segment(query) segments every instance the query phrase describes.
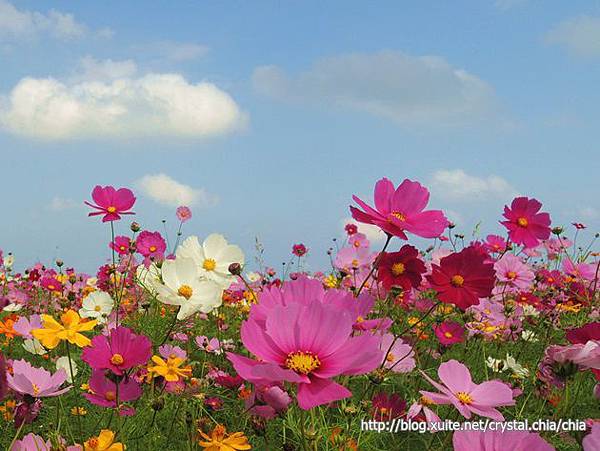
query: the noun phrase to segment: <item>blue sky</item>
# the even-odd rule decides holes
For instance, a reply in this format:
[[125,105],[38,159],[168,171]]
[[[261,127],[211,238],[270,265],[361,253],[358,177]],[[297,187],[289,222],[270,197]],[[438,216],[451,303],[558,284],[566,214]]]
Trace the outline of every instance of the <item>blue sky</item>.
[[162,218],[174,229],[174,207],[183,200],[192,204],[194,216],[183,232],[203,236],[216,230],[242,246],[251,260],[257,235],[266,248],[266,259],[275,266],[288,257],[293,242],[305,242],[311,250],[311,268],[324,267],[331,237],[340,235],[353,193],[371,201],[373,183],[384,175],[398,183],[405,178],[417,179],[432,190],[432,205],[443,209],[467,232],[481,219],[485,231],[497,232],[502,207],[517,193],[541,199],[557,225],[580,221],[588,225],[588,236],[600,229],[598,121],[600,110],[600,6],[585,1],[559,2],[516,0],[453,2],[164,2],[45,2],[0,0],[0,153],[2,157],[3,212],[0,227],[0,248],[15,253],[18,267],[59,257],[83,270],[92,271],[107,258],[108,227],[88,217],[83,203],[96,183],[132,187],[138,196],[136,220],[150,230],[162,230]]

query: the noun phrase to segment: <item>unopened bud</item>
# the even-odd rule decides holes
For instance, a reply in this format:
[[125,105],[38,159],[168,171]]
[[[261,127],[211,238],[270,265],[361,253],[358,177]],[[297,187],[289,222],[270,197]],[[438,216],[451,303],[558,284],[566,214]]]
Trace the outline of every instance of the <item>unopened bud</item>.
[[231,263],[228,268],[229,272],[233,275],[239,276],[241,274],[242,270],[240,263],[234,262],[236,263]]
[[134,233],[139,232],[141,228],[141,226],[136,222],[132,222],[130,228]]

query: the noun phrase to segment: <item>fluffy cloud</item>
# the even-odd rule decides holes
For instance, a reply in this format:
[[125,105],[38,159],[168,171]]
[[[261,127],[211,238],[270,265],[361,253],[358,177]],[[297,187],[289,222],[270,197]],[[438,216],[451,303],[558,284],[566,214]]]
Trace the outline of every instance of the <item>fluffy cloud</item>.
[[448,200],[460,201],[483,200],[492,198],[504,200],[509,200],[514,196],[518,195],[518,191],[513,187],[502,177],[495,175],[491,175],[487,177],[479,177],[470,175],[460,169],[454,170],[438,170],[432,175],[430,186],[433,193],[440,198]]
[[163,136],[203,137],[225,133],[243,127],[246,117],[231,96],[213,84],[207,82],[191,83],[178,73],[150,73],[135,78],[136,66],[132,61],[115,62],[110,60],[101,62],[86,57],[82,62],[83,75],[67,81],[62,81],[52,78],[23,78],[5,97],[4,102],[0,102],[0,126],[15,134],[47,140],[63,140],[73,138],[100,137],[105,138]]
[[[14,5],[5,0],[0,0],[0,39],[12,39],[31,38],[42,35],[48,35],[60,39],[70,39],[83,37],[88,31],[86,26],[76,21],[73,15],[52,10],[46,14],[38,12],[17,9]],[[107,33],[107,29],[99,31],[99,35],[103,36]]]
[[160,174],[146,175],[137,181],[135,184],[142,192],[153,200],[161,204],[172,207],[177,207],[183,205],[204,207],[213,206],[218,202],[218,198],[214,195],[209,193],[203,188],[193,188],[177,181],[165,174],[161,173]]
[[560,23],[545,35],[547,43],[556,44],[562,46],[575,55],[586,57],[595,57],[600,56],[600,17],[582,15],[580,16],[568,19]]
[[350,217],[342,219],[340,223],[342,231],[345,233],[344,227],[349,223],[357,225],[359,233],[363,233],[369,240],[372,243],[376,243],[385,241],[386,237],[385,233],[381,231],[379,227],[372,225],[368,224],[360,223]]
[[404,125],[424,124],[461,125],[496,113],[496,104],[494,91],[487,83],[464,70],[453,67],[442,58],[434,56],[413,56],[393,51],[384,51],[373,54],[351,54],[331,57],[319,61],[309,70],[291,78],[277,66],[264,66],[256,68],[253,75],[253,85],[258,92],[281,100],[313,103],[355,110],[390,119]]

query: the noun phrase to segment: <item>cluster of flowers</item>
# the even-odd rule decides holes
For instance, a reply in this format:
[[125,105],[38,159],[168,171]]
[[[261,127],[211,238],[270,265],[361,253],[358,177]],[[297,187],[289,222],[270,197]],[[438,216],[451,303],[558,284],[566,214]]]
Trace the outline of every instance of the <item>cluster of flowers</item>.
[[[362,410],[380,421],[401,418],[431,422],[459,415],[467,419],[477,416],[500,421],[523,414],[531,396],[566,416],[575,406],[567,395],[573,392],[598,404],[600,382],[600,328],[598,302],[599,255],[576,245],[577,234],[586,226],[576,222],[574,241],[567,240],[561,227],[551,228],[551,219],[537,200],[519,196],[503,209],[506,237],[491,235],[467,244],[440,210],[426,210],[430,192],[418,182],[405,180],[397,187],[385,177],[375,185],[374,207],[354,196],[353,220],[379,228],[387,238],[381,252],[372,251],[370,241],[357,224],[347,224],[345,244],[333,255],[329,273],[301,271],[301,261],[310,251],[301,242],[291,248],[299,270],[288,275],[260,265],[259,272],[247,272],[243,251],[215,232],[202,240],[193,235],[180,242],[182,225],[192,217],[191,209],[181,206],[176,213],[179,222],[176,245],[170,250],[161,232],[144,230],[134,221],[130,235],[115,235],[114,223],[133,213],[136,198],[129,189],[97,186],[92,191],[91,214],[110,224],[110,262],[100,267],[95,276],[79,273],[58,261],[55,269],[38,264],[19,274],[13,270],[14,258],[0,256],[0,331],[5,341],[0,357],[0,411],[16,432],[8,449],[120,450],[158,429],[157,416],[172,401],[177,410],[169,415],[168,443],[180,410],[187,412],[185,440],[210,450],[248,450],[253,441],[268,449],[268,425],[291,430],[302,445],[320,440],[334,449],[368,449],[370,441],[359,445],[356,431],[311,420],[309,426],[301,412],[317,410],[350,417]],[[535,432],[454,432],[452,440],[455,450],[555,449],[547,438]],[[600,423],[588,417],[589,432],[576,438],[586,450],[600,449]],[[98,412],[96,426],[104,420],[106,427],[86,436],[81,427],[89,408]],[[424,252],[407,243],[391,252],[392,240],[408,241],[409,234],[434,241]],[[63,402],[53,405],[46,398],[68,399],[77,428],[68,419],[62,429]],[[249,418],[256,437],[243,432],[228,433],[226,427],[240,426],[239,418]],[[46,423],[46,438],[32,432],[20,438],[25,424]],[[201,412],[223,413],[225,404],[234,414],[217,421]],[[432,437],[426,446],[436,448]],[[437,381],[430,368],[437,368]]]

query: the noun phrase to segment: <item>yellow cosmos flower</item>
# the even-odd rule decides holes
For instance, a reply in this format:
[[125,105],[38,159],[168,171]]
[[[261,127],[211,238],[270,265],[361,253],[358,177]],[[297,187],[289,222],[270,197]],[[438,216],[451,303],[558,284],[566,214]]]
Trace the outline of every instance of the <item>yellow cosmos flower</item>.
[[122,443],[114,441],[115,435],[111,430],[101,430],[99,436],[90,438],[89,440],[84,443],[84,451],[122,451],[126,448]]
[[156,376],[161,376],[168,382],[177,382],[181,378],[185,379],[191,375],[191,369],[189,366],[181,368],[181,365],[184,363],[185,359],[178,357],[169,357],[165,362],[161,357],[154,355],[151,360],[157,365],[148,367],[148,371]]
[[225,427],[221,425],[217,425],[213,430],[210,436],[201,431],[199,431],[201,435],[205,440],[199,440],[199,445],[208,451],[236,451],[249,450],[252,448],[243,432],[238,432],[231,434],[227,434]]
[[45,314],[41,315],[44,328],[32,330],[31,334],[41,342],[43,346],[49,349],[54,349],[61,341],[65,340],[80,347],[88,346],[92,341],[79,332],[92,330],[98,322],[96,320],[90,321],[82,321],[78,313],[73,310],[69,310],[60,317],[61,323],[57,322],[52,316]]

